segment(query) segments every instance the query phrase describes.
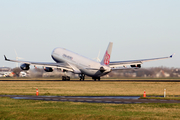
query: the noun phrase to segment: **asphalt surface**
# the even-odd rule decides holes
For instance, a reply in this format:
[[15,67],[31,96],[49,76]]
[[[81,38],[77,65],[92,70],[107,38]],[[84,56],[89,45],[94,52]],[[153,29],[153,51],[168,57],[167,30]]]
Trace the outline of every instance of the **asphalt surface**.
[[139,79],[140,80],[136,79],[134,80],[132,79],[128,80],[130,79],[126,80],[128,79],[120,79],[119,80],[117,79],[118,80],[114,79],[110,80],[112,79],[106,80],[95,81],[93,80],[86,80],[82,81],[78,80],[62,81],[61,79],[59,80],[42,80],[44,79],[40,80],[34,80],[28,79],[22,80],[24,79],[20,80],[22,79],[14,79],[8,80],[10,79],[6,80],[8,79],[0,79],[0,81],[8,81],[10,82],[15,81],[19,82],[17,81],[27,81],[32,82],[30,81],[35,81],[48,82],[46,81],[53,82],[94,82],[92,81],[97,82],[180,82],[180,79],[175,80],[177,79],[141,79],[143,80]]
[[146,103],[180,103],[180,101],[178,100],[168,100],[152,99],[140,99],[140,96],[34,96],[18,95],[0,95],[0,97],[8,97],[14,99],[21,99],[32,100],[36,100],[53,101],[65,101],[76,102],[80,102],[97,103],[104,103],[121,104],[129,104]]

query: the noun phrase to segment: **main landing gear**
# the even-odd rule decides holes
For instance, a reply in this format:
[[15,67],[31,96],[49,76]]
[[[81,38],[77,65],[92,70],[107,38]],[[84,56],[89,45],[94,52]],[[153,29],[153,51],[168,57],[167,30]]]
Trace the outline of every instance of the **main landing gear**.
[[70,81],[70,76],[67,76],[67,75],[66,71],[63,70],[64,75],[62,77],[62,81]]
[[92,78],[95,82],[97,78],[98,81],[100,81],[100,77],[92,77]]
[[85,76],[84,74],[79,74],[80,80],[80,81],[83,80],[84,82]]
[[70,81],[70,77],[68,76],[62,76],[62,81]]

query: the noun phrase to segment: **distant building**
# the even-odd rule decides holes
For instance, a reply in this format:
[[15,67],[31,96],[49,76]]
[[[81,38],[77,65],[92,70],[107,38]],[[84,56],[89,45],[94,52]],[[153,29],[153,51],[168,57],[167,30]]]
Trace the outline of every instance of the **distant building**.
[[163,71],[164,70],[159,70],[161,71],[157,73],[156,76],[157,78],[162,77],[170,77],[170,74]]
[[0,77],[8,77],[12,75],[12,71],[11,68],[7,67],[0,67]]
[[180,77],[180,69],[175,69],[173,72],[173,76],[176,77]]

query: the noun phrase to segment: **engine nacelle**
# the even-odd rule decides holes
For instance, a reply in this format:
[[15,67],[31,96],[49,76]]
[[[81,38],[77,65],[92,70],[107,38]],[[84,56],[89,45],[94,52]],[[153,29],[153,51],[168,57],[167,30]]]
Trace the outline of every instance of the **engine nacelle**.
[[23,64],[19,67],[23,70],[29,70],[31,68],[29,66],[31,65],[24,63],[26,64]]
[[47,72],[53,72],[53,69],[50,67],[46,67],[43,69]]
[[141,64],[136,64],[138,65],[129,65],[133,68],[141,68]]
[[100,72],[104,73],[102,72],[107,71],[103,68],[105,67],[100,67]]
[[60,70],[63,72],[67,72],[67,70],[63,69]]

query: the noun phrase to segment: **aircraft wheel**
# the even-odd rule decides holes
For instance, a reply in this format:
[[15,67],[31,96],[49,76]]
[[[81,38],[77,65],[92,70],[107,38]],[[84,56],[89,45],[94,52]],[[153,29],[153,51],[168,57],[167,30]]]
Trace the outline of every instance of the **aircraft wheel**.
[[85,77],[85,75],[83,74],[79,74],[80,80],[81,82],[81,80],[84,81]]
[[62,76],[62,81],[66,81],[66,77],[64,76]]
[[62,76],[62,81],[70,81],[70,77],[68,76]]
[[70,77],[68,76],[66,76],[66,80],[69,81],[70,81]]

